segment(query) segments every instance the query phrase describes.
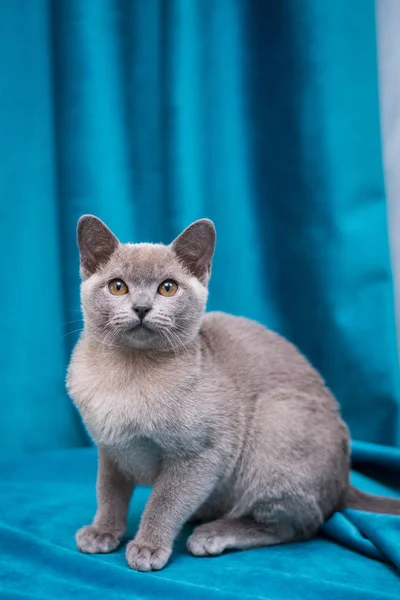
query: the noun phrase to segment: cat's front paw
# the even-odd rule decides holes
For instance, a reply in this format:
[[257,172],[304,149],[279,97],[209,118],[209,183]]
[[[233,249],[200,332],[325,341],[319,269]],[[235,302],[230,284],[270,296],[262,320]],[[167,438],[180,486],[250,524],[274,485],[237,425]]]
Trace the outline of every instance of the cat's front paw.
[[151,545],[133,540],[127,546],[126,554],[127,562],[132,569],[145,572],[162,569],[166,565],[173,549],[167,547]]
[[114,551],[119,545],[120,541],[113,533],[101,531],[93,526],[85,526],[78,530],[75,537],[78,549],[82,552],[91,554],[100,553],[109,553]]

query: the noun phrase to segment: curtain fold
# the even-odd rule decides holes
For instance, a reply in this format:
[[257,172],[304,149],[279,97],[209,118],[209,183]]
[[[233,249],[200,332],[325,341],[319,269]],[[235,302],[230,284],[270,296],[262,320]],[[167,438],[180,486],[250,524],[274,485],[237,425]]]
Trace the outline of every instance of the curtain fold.
[[400,19],[400,3],[395,0],[376,0],[378,51],[379,84],[380,106],[384,171],[387,194],[389,236],[395,292],[395,303],[398,337],[398,347],[400,344],[400,193],[399,159],[400,155],[400,75],[398,66],[400,62],[400,40],[398,34]]
[[273,4],[258,0],[58,0],[27,3],[0,2],[1,126],[0,195],[3,292],[0,296],[2,402],[0,406],[0,453],[87,444],[88,439],[64,391],[64,371],[81,324],[75,224],[81,213],[95,213],[124,241],[169,241],[190,222],[202,216],[214,219],[219,237],[208,306],[259,320],[294,341],[322,373],[338,399],[355,438],[388,445],[400,444],[398,364],[381,158],[374,5],[372,0],[330,2],[285,0]]

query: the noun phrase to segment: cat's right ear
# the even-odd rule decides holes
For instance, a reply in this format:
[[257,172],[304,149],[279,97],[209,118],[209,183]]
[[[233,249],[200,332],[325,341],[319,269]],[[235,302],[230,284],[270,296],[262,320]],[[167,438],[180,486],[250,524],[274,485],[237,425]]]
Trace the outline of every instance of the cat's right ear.
[[77,227],[77,241],[80,252],[80,270],[82,279],[86,279],[96,271],[99,267],[107,262],[120,243],[116,237],[101,220],[92,215],[84,215],[79,219]]

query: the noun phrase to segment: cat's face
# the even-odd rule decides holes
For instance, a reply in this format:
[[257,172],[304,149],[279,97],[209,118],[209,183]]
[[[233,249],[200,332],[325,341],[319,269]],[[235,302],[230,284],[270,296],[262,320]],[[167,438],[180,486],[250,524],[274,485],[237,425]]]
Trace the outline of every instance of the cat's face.
[[98,218],[90,216],[80,218],[78,226],[78,240],[81,256],[81,297],[86,333],[106,346],[122,347],[144,350],[176,351],[194,339],[200,327],[207,299],[207,286],[215,243],[215,232],[213,224],[207,220],[197,221],[189,227],[169,246],[158,244],[121,244]]

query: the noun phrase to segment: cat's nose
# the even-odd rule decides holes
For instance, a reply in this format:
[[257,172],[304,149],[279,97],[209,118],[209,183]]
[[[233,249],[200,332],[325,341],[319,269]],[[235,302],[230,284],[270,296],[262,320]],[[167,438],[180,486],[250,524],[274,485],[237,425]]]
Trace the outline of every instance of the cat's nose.
[[138,316],[141,322],[151,309],[151,307],[149,306],[134,306],[133,309],[134,311]]

